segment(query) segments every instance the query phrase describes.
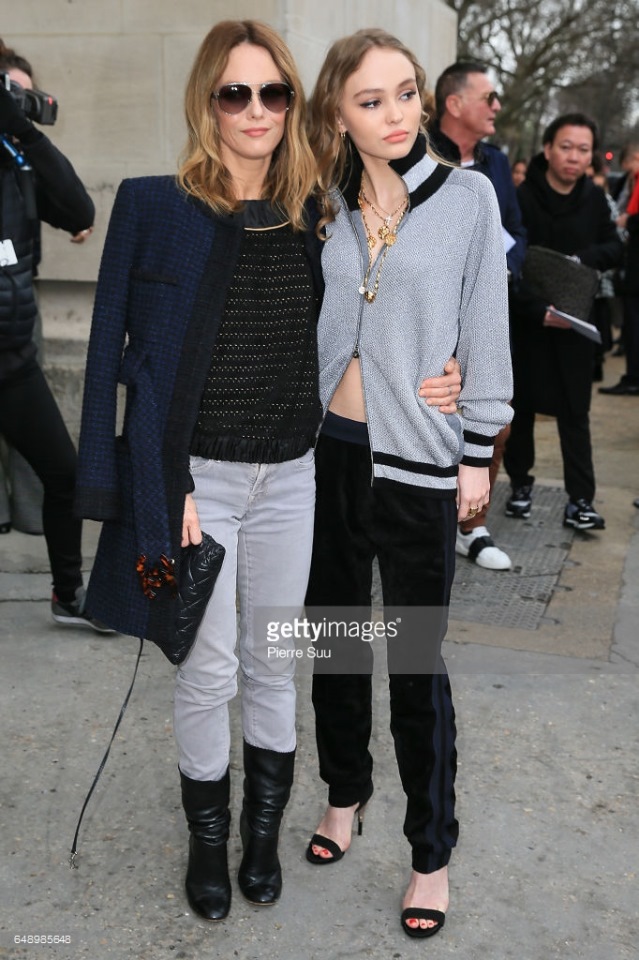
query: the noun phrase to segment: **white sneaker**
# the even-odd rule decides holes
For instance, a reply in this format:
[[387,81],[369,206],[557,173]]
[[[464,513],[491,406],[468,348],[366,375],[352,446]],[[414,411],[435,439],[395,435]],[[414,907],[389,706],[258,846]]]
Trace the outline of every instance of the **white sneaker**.
[[479,526],[465,535],[458,526],[456,540],[456,553],[473,561],[483,568],[495,570],[511,570],[512,564],[510,557],[502,550],[497,547],[491,537],[488,530],[485,526]]

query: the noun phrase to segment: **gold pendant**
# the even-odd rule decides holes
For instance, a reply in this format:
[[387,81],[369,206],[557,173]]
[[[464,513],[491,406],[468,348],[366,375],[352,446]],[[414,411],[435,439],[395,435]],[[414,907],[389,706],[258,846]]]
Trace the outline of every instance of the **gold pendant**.
[[376,240],[375,239],[372,235],[368,235],[367,238],[367,244],[368,248],[372,251],[374,248],[376,244]]
[[375,300],[376,294],[374,291],[368,291],[367,289],[364,293],[364,295],[366,302],[370,304],[371,303]]
[[389,225],[385,224],[378,229],[378,235],[381,240],[385,242],[391,231],[390,232]]
[[387,237],[385,237],[385,242],[387,246],[391,246],[395,243],[397,238],[395,233],[392,233],[390,231]]

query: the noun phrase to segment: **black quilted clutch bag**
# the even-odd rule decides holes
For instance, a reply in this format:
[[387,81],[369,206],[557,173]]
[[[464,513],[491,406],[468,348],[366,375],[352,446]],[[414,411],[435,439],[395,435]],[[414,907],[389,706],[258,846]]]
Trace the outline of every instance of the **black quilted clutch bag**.
[[588,320],[599,284],[599,276],[598,271],[574,260],[568,256],[547,248],[533,245],[528,248],[522,271],[522,279],[531,292],[562,311],[584,321]]
[[224,559],[225,548],[214,540],[210,535],[202,531],[202,542],[182,549],[179,582],[177,588],[177,609],[172,636],[157,643],[172,664],[180,664],[186,657],[195,641],[197,633],[212,593]]

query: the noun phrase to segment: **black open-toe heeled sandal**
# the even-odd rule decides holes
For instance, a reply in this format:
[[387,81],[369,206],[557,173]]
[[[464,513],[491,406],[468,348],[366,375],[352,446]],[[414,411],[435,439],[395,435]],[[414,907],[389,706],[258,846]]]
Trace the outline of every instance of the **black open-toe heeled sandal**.
[[[340,848],[338,844],[330,839],[319,834],[314,834],[311,839],[306,850],[306,858],[311,864],[318,865],[328,864],[337,862],[343,858],[345,852]],[[363,825],[365,810],[367,804],[373,792],[373,788],[371,784],[370,791],[364,800],[360,801],[354,812],[358,822],[357,835],[361,836],[363,832]],[[329,851],[332,857],[326,858],[314,853],[312,848],[314,845],[322,847]]]
[[[328,838],[318,834],[313,834],[306,851],[306,857],[309,862],[316,865],[334,863],[342,859],[345,851],[340,848],[337,843]],[[331,857],[323,857],[314,853],[312,847],[315,845],[320,846],[329,851]]]
[[[436,935],[443,928],[445,921],[445,914],[438,910],[423,908],[406,908],[401,915],[401,922],[403,930],[408,936],[416,938],[426,938]],[[433,921],[437,924],[432,927],[412,927],[408,925],[407,920],[429,920]]]

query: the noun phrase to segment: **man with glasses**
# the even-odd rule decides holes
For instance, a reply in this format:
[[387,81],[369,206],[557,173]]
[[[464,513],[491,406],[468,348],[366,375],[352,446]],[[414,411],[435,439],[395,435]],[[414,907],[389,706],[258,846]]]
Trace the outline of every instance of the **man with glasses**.
[[[508,161],[500,149],[484,140],[495,133],[495,119],[501,108],[499,96],[493,87],[485,66],[479,63],[459,61],[449,66],[438,79],[435,95],[437,117],[429,127],[429,136],[434,149],[445,159],[485,174],[493,183],[500,208],[509,280],[516,280],[520,274],[526,247],[526,239]],[[457,531],[456,551],[484,568],[496,570],[510,569],[512,564],[508,555],[494,544],[486,525],[488,508],[484,507],[475,517],[460,524]],[[502,461],[504,448],[509,431],[507,426],[496,436],[490,472],[490,481],[492,490]]]
[[[506,507],[506,515],[518,519],[528,519],[532,508],[535,413],[542,413],[556,418],[561,447],[565,489],[569,499],[564,512],[563,525],[579,530],[603,530],[606,522],[594,507],[595,481],[589,419],[594,351],[593,341],[572,330],[569,322],[555,313],[553,307],[526,278],[513,298],[511,317],[514,383],[514,418],[503,461],[514,489]],[[543,151],[532,159],[524,182],[517,193],[530,244],[556,251],[600,272],[617,266],[624,252],[603,190],[585,174],[597,145],[597,129],[593,120],[581,113],[570,113],[556,118],[543,133]]]

